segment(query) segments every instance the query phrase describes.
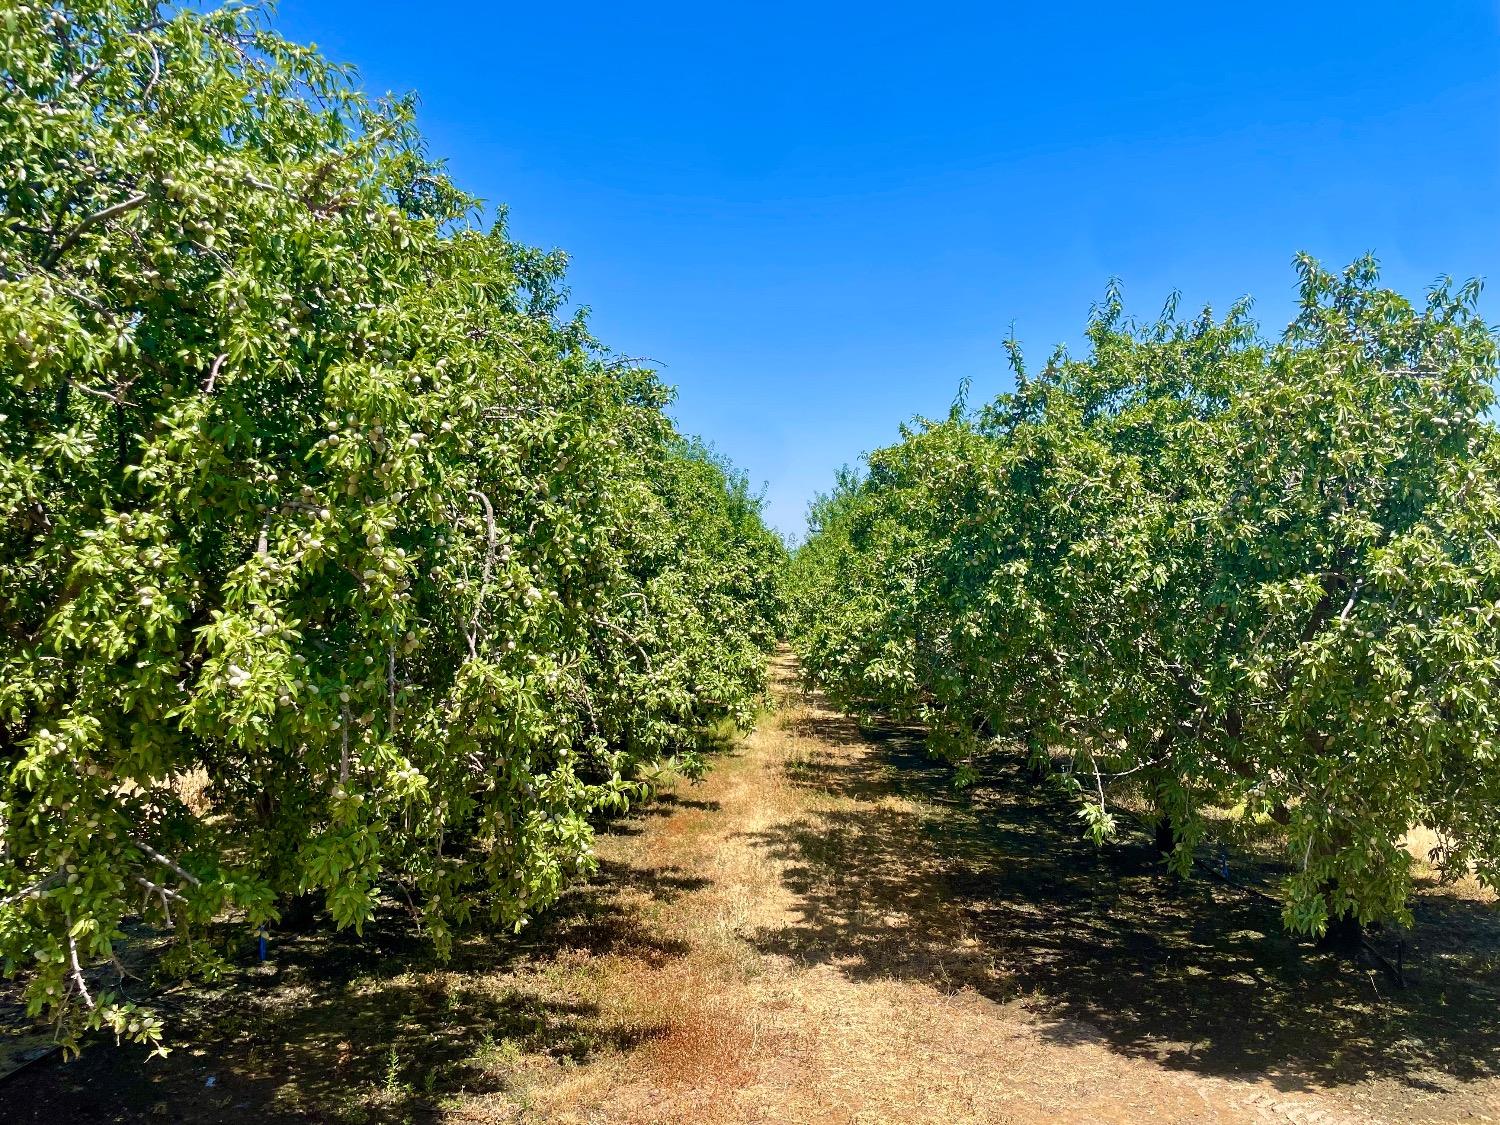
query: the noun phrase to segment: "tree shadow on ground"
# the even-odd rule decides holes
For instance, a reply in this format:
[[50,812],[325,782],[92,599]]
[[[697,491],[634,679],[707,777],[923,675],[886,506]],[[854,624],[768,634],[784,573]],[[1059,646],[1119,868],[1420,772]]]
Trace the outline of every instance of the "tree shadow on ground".
[[[687,953],[687,944],[652,933],[636,903],[669,901],[708,884],[669,866],[645,867],[603,860],[595,876],[569,890],[558,903],[519,935],[487,935],[482,921],[458,937],[450,961],[440,962],[405,910],[389,901],[359,936],[318,923],[300,932],[272,933],[268,962],[255,963],[255,941],[240,928],[218,935],[233,946],[231,971],[212,985],[161,990],[149,1003],[167,1019],[169,1038],[182,1046],[163,1060],[99,1037],[74,1063],[54,1057],[19,1071],[0,1087],[0,1121],[22,1123],[222,1122],[251,1117],[260,1122],[438,1120],[449,1096],[516,1093],[522,1100],[528,1075],[516,1068],[524,1057],[534,1067],[538,1056],[564,1066],[630,1048],[666,1029],[623,1025],[550,975],[575,960],[622,954],[656,966]],[[658,815],[647,806],[602,828],[606,832],[633,832],[641,816]]]
[[[785,865],[785,883],[799,900],[801,921],[758,935],[758,948],[803,962],[829,962],[853,978],[892,977],[974,989],[998,1001],[1021,1000],[1059,1040],[1095,1039],[1125,1055],[1150,1058],[1170,1067],[1224,1077],[1258,1072],[1287,1090],[1389,1077],[1435,1093],[1500,1072],[1500,913],[1494,906],[1430,887],[1413,902],[1416,924],[1405,934],[1408,984],[1402,989],[1378,969],[1285,936],[1276,902],[1252,887],[1170,876],[1143,832],[1098,849],[1084,837],[1074,803],[1034,780],[1020,760],[990,762],[978,786],[959,794],[950,787],[951,770],[926,755],[919,729],[891,727],[861,729],[850,719],[814,712],[792,731],[828,745],[786,763],[790,782],[821,794],[822,812],[760,834],[760,842]],[[1277,872],[1245,855],[1234,856],[1237,877],[1271,886]]]
[[614,819],[599,829],[600,835],[639,836],[645,833],[648,820],[671,818],[686,809],[702,813],[711,813],[720,811],[719,802],[709,799],[700,799],[682,796],[673,792],[665,791],[658,794],[650,800],[633,808],[628,815]]

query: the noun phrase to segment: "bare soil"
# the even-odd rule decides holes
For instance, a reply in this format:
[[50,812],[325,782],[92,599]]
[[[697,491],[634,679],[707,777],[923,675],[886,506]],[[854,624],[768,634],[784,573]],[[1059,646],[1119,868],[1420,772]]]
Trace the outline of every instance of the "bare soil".
[[440,966],[399,917],[384,919],[364,941],[320,932],[276,939],[267,965],[248,965],[213,986],[163,995],[180,1048],[164,1061],[99,1043],[76,1062],[36,1062],[0,1085],[0,1122],[250,1121],[657,1122],[1500,1122],[1500,908],[1470,888],[1424,888],[1411,932],[1375,936],[1388,955],[1404,940],[1405,988],[1377,963],[1353,962],[1283,936],[1274,902],[1253,890],[1276,872],[1244,854],[1232,858],[1239,885],[1168,877],[1145,834],[1097,849],[1082,838],[1072,805],[1002,762],[973,789],[955,793],[948,769],[925,756],[919,729],[863,729],[798,691],[790,657],[775,663],[777,709],[698,786],[684,785],[603,831],[600,872],[522,937],[472,937]]

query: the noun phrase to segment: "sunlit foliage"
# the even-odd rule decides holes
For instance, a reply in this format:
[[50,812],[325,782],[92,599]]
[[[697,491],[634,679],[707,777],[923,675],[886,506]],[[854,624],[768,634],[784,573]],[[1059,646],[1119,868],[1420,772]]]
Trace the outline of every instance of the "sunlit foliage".
[[317,894],[338,925],[360,927],[392,888],[442,951],[470,917],[519,928],[591,863],[592,816],[641,796],[655,770],[694,767],[703,730],[753,713],[779,611],[780,548],[741,478],[675,432],[663,411],[670,395],[649,371],[613,360],[563,308],[562,261],[479,226],[477,208],[425,154],[408,101],[366,101],[345,70],[267,30],[262,12],[237,6],[204,13],[138,0],[7,4],[0,22],[0,905],[0,952],[7,972],[27,972],[31,1009],[56,1014],[70,1037],[90,1025],[153,1042],[161,1025],[88,968],[108,958],[132,915],[174,928],[185,951],[214,917],[272,920],[290,896]]
[[1091,317],[1087,359],[1058,354],[1033,375],[1013,348],[1018,388],[975,413],[958,406],[947,420],[915,426],[813,507],[813,535],[792,561],[794,630],[809,673],[845,706],[920,716],[965,776],[979,754],[1019,746],[1078,795],[1085,827],[1101,840],[1117,830],[1117,795],[1145,799],[1184,873],[1205,830],[1204,808],[1282,826],[1292,873],[1283,884],[1285,920],[1293,931],[1322,932],[1335,919],[1404,918],[1413,862],[1402,839],[1416,825],[1433,830],[1442,843],[1432,858],[1446,876],[1473,870],[1492,885],[1500,874],[1500,710],[1500,451],[1490,419],[1496,340],[1475,309],[1479,286],[1435,286],[1421,307],[1380,286],[1373,261],[1359,261],[1338,277],[1301,258],[1300,313],[1279,341],[1263,340],[1241,305],[1227,315],[1133,324],[1113,291]]

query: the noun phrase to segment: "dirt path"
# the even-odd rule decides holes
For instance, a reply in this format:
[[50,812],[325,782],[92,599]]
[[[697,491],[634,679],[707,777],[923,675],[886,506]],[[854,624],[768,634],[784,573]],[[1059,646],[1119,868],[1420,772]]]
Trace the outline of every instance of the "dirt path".
[[1421,897],[1413,940],[1422,968],[1409,989],[1281,938],[1273,903],[1209,880],[1171,881],[1144,840],[1095,849],[1082,839],[1072,807],[1004,766],[974,789],[957,795],[912,730],[863,731],[798,691],[789,657],[774,665],[777,709],[699,785],[681,785],[600,834],[600,871],[518,939],[472,936],[445,966],[394,912],[359,940],[322,931],[277,938],[269,962],[242,969],[216,986],[167,994],[180,1049],[164,1062],[101,1044],[76,1064],[40,1063],[0,1087],[0,1120],[47,1122],[665,1122],[1500,1122],[1500,926],[1494,906],[1435,891]]
[[[1047,976],[1105,972],[1092,991],[1107,1008],[1112,988],[1127,1008],[1159,1002],[1126,973],[1111,981],[1107,964],[1072,961],[1071,944],[1122,924],[1119,885],[1073,925],[1055,909],[1067,876],[1033,873],[1054,885],[1004,907],[1035,918],[993,941],[992,903],[972,885],[1017,845],[1034,849],[1037,840],[1008,840],[1003,818],[967,815],[901,731],[873,740],[796,690],[788,658],[775,667],[780,706],[742,750],[640,832],[609,837],[600,850],[608,864],[650,874],[617,903],[641,931],[594,961],[588,1000],[642,1034],[639,1047],[540,1082],[530,1091],[529,1109],[543,1119],[592,1122],[703,1121],[755,1122],[1248,1121],[1481,1120],[1500,1103],[1494,1080],[1461,1087],[1435,1073],[1416,1085],[1355,1069],[1336,1094],[1315,1091],[1317,1067],[1246,1066],[1240,1073],[1207,1042],[1174,1043],[1182,1021],[1168,1017],[1132,1044],[1069,1010],[1093,1006],[1045,986]],[[1216,996],[1211,970],[1191,965],[1191,942],[1181,976],[1184,1001],[1219,1009],[1235,990]],[[1056,838],[1087,869],[1099,861],[1065,822]],[[1161,938],[1146,927],[1132,959],[1149,961]],[[1194,901],[1188,909],[1223,909],[1219,903]]]

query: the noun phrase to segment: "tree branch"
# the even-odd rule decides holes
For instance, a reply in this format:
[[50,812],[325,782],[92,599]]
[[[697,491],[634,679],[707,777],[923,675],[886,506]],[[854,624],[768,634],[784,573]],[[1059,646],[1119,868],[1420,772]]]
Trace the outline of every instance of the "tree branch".
[[1346,622],[1355,604],[1356,600],[1363,585],[1364,579],[1360,578],[1355,582],[1350,596],[1339,617],[1339,622]]
[[45,264],[49,267],[56,264],[78,241],[90,228],[139,207],[147,201],[146,193],[138,193],[130,198],[105,208],[80,221],[58,247],[45,260]]
[[227,353],[222,353],[215,357],[208,376],[203,386],[204,393],[212,394],[218,376],[223,365],[228,358]]
[[609,629],[633,644],[642,657],[647,674],[654,675],[649,655],[639,639],[611,621],[601,617],[594,617],[592,621]]
[[347,704],[342,707],[341,722],[340,728],[341,732],[341,753],[339,775],[339,782],[341,786],[347,783],[349,772],[349,755],[348,734],[349,714]]
[[164,898],[170,897],[182,902],[187,901],[179,892],[153,882],[143,876],[134,876],[135,881],[152,893],[157,894]]
[[75,380],[69,380],[70,385],[75,389],[92,396],[100,398],[116,406],[134,406],[135,404],[130,403],[119,394],[114,394],[88,386]]
[[92,1011],[95,1007],[95,1003],[87,987],[79,960],[76,942],[72,934],[70,925],[67,938],[73,978],[87,1007]]
[[6,898],[0,900],[0,907],[6,907],[20,902],[29,897],[38,897],[55,882],[62,877],[62,871],[54,871],[54,872],[38,880],[28,887]]
[[194,876],[173,860],[143,843],[133,840],[134,845],[150,858],[160,864],[169,868],[191,885],[197,887],[201,886],[201,880]]
[[394,740],[397,710],[396,705],[395,652],[394,645],[388,647],[387,674],[388,700],[388,735]]

